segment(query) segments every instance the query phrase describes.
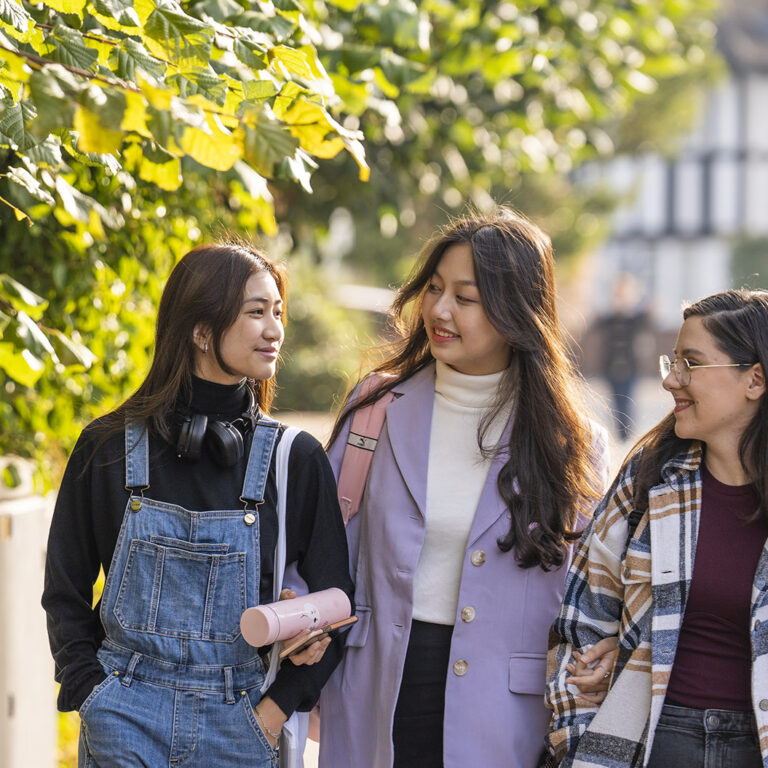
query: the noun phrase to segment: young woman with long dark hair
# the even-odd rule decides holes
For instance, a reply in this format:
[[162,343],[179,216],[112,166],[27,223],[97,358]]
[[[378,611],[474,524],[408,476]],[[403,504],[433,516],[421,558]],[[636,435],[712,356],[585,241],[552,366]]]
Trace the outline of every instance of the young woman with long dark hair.
[[[160,302],[152,366],[142,386],[117,409],[85,428],[69,461],[57,499],[50,533],[43,600],[60,689],[58,708],[81,712],[79,765],[106,768],[173,765],[198,766],[276,766],[275,745],[285,719],[298,709],[311,709],[341,654],[340,641],[317,641],[280,668],[272,685],[265,682],[265,653],[246,644],[238,626],[244,608],[274,600],[276,543],[278,532],[275,455],[285,427],[267,416],[273,395],[276,364],[285,334],[285,279],[281,270],[259,251],[238,244],[195,248],[171,272]],[[331,470],[321,445],[307,433],[296,435],[288,457],[286,562],[294,562],[311,591],[337,586],[351,594],[345,537]],[[101,567],[107,577],[100,603],[93,608],[93,588]]]
[[[674,398],[674,410],[637,443],[597,511],[580,545],[569,573],[563,607],[554,628],[548,701],[555,712],[550,742],[563,768],[614,767],[765,768],[768,764],[768,455],[768,407],[765,378],[768,362],[768,291],[730,290],[704,298],[685,308],[673,359],[663,355],[659,363],[664,387]],[[574,699],[565,679],[573,651],[612,636],[619,640],[609,691],[599,707]]]
[[348,525],[359,622],[347,633],[345,658],[324,691],[321,706],[320,768],[432,768],[436,767],[533,768],[542,749],[548,716],[543,703],[547,633],[559,605],[570,548],[603,487],[604,431],[589,422],[580,404],[577,381],[567,355],[556,311],[552,249],[549,240],[532,222],[504,208],[487,215],[470,216],[454,222],[427,244],[412,277],[400,289],[393,307],[398,337],[375,370],[373,390],[364,397],[356,388],[338,417],[330,441],[330,461],[338,473],[354,413],[389,392],[394,395],[374,455],[361,509]]

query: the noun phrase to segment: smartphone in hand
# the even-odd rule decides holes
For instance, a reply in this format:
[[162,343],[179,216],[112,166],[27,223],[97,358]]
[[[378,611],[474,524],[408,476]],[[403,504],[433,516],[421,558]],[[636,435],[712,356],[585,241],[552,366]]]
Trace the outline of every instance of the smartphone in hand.
[[358,616],[350,616],[350,617],[327,625],[323,627],[313,630],[306,634],[298,636],[286,642],[279,654],[279,658],[282,660],[293,654],[301,651],[314,642],[321,639],[335,630],[348,626],[354,623],[358,620]]

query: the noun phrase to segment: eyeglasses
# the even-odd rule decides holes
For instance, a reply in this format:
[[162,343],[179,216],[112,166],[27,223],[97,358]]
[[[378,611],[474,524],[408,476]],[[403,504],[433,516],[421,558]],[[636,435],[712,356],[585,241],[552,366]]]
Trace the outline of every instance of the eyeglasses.
[[662,380],[666,379],[673,370],[679,384],[684,387],[690,383],[691,375],[691,370],[699,368],[724,367],[750,367],[753,363],[711,364],[693,364],[684,358],[676,358],[671,361],[667,355],[661,355],[659,359],[659,370]]

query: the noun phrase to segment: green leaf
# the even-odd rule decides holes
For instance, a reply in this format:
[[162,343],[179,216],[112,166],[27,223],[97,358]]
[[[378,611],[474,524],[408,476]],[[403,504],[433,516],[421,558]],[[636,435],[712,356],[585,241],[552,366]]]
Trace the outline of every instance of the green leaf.
[[31,74],[29,82],[29,90],[30,98],[37,111],[37,116],[28,127],[33,134],[42,138],[47,136],[58,128],[70,126],[73,107],[69,95],[62,86],[59,74],[64,78],[69,75],[62,69],[56,74],[51,66],[42,71],[35,71]]
[[50,340],[55,354],[61,363],[67,367],[74,366],[80,366],[84,369],[89,369],[97,359],[89,349],[83,345],[72,340],[59,330],[55,329],[48,329],[48,335]]
[[60,140],[54,136],[50,136],[32,147],[26,153],[26,157],[35,165],[41,168],[57,168],[61,166],[63,161]]
[[28,350],[36,357],[41,359],[47,356],[56,357],[52,346],[46,335],[32,318],[26,312],[19,310],[4,334],[4,339],[8,338],[12,341],[16,340],[20,347]]
[[7,140],[12,149],[23,152],[27,151],[38,142],[37,138],[27,133],[26,124],[35,117],[35,110],[32,104],[25,101],[15,104],[4,101],[0,105],[0,137]]
[[263,33],[273,39],[275,44],[281,43],[290,38],[293,33],[296,26],[291,20],[279,15],[268,17],[261,13],[256,11],[250,10],[232,19],[232,23],[237,26],[244,27]]
[[234,0],[206,0],[202,2],[194,4],[194,12],[202,16],[205,15],[218,22],[224,22],[241,13],[243,10],[242,6]]
[[287,156],[292,156],[299,146],[299,141],[281,125],[269,119],[262,110],[254,123],[249,122],[243,126],[243,137],[244,159],[260,174],[267,177],[273,177],[275,165],[280,162]]
[[43,187],[40,183],[28,170],[21,168],[10,168],[7,175],[9,180],[22,187],[33,197],[38,200],[51,206],[55,204],[55,200],[49,191]]
[[265,46],[242,37],[238,37],[234,42],[233,51],[239,60],[247,66],[253,69],[264,69],[267,65],[267,58]]
[[225,105],[227,94],[227,86],[226,81],[220,78],[208,68],[197,67],[195,68],[187,68],[177,75],[173,75],[167,78],[168,82],[176,85],[180,97],[187,98],[196,94],[200,94],[219,106]]
[[82,36],[79,32],[68,27],[62,23],[60,18],[57,18],[53,31],[44,39],[49,49],[47,56],[48,58],[65,66],[93,72],[97,70],[98,55],[97,51],[85,45]]
[[279,90],[271,80],[250,80],[243,83],[244,98],[248,101],[263,101],[273,97]]
[[35,320],[39,320],[48,306],[48,301],[39,296],[11,277],[7,274],[0,274],[0,295],[18,311],[25,312]]
[[133,0],[91,0],[94,11],[94,15],[108,28],[119,32],[123,28],[131,29],[139,26],[139,19],[134,7]]
[[28,32],[30,28],[34,23],[31,17],[26,11],[20,3],[13,0],[0,0],[0,21],[4,27],[14,38],[25,41],[28,37]]
[[139,42],[130,38],[124,38],[119,45],[113,47],[108,64],[119,78],[135,83],[137,70],[143,71],[159,81],[163,78],[166,70],[166,65],[148,53],[146,48]]
[[149,48],[156,54],[160,51],[167,51],[172,61],[177,64],[188,63],[201,66],[207,62],[211,54],[212,36],[210,29],[202,22],[176,9],[157,6],[150,15],[144,27],[144,34],[151,40],[158,44]]

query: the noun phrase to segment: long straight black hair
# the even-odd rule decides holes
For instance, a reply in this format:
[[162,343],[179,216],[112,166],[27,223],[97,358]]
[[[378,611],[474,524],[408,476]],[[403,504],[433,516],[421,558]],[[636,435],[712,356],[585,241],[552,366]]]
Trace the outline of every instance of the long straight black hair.
[[[400,289],[393,304],[393,324],[399,339],[384,348],[384,359],[373,371],[389,375],[375,391],[351,405],[348,400],[339,413],[329,442],[336,440],[348,415],[370,403],[433,361],[421,312],[425,292],[446,249],[457,244],[470,244],[481,302],[489,320],[511,348],[510,364],[502,377],[492,409],[479,425],[478,444],[486,454],[498,449],[508,457],[498,476],[498,491],[511,513],[510,531],[497,543],[502,551],[513,550],[521,567],[541,566],[545,570],[563,564],[566,543],[580,535],[576,527],[578,511],[602,493],[594,463],[592,431],[580,403],[578,379],[567,354],[556,310],[553,255],[550,240],[538,227],[510,208],[501,207],[488,214],[471,215],[454,221],[427,243],[411,276]],[[507,445],[484,446],[484,439],[493,420],[511,401],[515,403],[514,423]]]
[[[283,270],[260,251],[240,243],[226,243],[196,247],[185,255],[172,270],[162,294],[157,315],[154,354],[149,372],[137,391],[102,421],[104,432],[102,440],[123,429],[126,419],[146,421],[150,430],[167,440],[171,440],[173,410],[177,403],[187,403],[191,400],[194,363],[194,329],[199,323],[209,329],[212,350],[218,363],[224,371],[232,373],[221,356],[221,339],[237,318],[241,310],[246,282],[253,273],[264,271],[272,276],[284,303],[286,298],[286,278]],[[268,413],[274,396],[275,386],[274,377],[263,381],[248,381],[259,409]],[[282,321],[285,325],[286,312],[282,312]]]
[[[731,362],[751,365],[760,363],[764,376],[768,371],[768,291],[739,289],[716,293],[687,306],[683,312],[683,319],[700,316],[704,328],[711,334],[718,349],[728,356]],[[645,510],[648,506],[648,494],[651,487],[659,482],[661,470],[667,461],[690,446],[693,440],[679,438],[675,433],[675,416],[671,413],[639,440],[630,455],[634,456],[642,448],[635,481],[634,502],[636,509]],[[739,445],[739,458],[748,477],[755,487],[759,501],[758,515],[768,515],[768,399],[763,394],[757,411],[741,437]]]

